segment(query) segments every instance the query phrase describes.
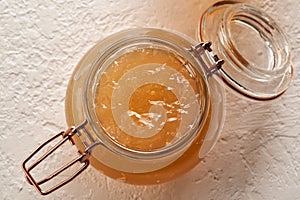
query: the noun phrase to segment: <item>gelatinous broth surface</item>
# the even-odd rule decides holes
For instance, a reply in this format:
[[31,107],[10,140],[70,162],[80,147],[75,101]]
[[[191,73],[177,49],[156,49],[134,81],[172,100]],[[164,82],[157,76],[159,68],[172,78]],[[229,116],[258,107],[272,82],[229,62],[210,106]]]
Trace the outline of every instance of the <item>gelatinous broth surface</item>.
[[200,99],[203,92],[200,85],[199,77],[196,77],[195,73],[183,59],[174,53],[166,50],[155,48],[137,48],[121,55],[109,64],[105,70],[99,77],[94,100],[98,122],[105,133],[111,140],[127,148],[142,151],[151,151],[163,148],[176,142],[183,137],[185,137],[192,133],[192,129],[199,121],[201,103]]

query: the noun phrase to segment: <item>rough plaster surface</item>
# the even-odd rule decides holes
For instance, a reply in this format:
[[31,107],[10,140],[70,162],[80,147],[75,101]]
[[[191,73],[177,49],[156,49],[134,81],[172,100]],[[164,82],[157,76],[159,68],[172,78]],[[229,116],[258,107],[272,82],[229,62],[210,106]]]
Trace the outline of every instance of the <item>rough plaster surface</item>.
[[[71,183],[60,190],[46,197],[39,196],[33,188],[27,184],[20,167],[21,161],[40,143],[50,136],[66,127],[64,116],[64,97],[69,77],[76,64],[84,54],[96,41],[122,29],[136,27],[156,27],[177,30],[194,38],[195,27],[201,12],[211,1],[192,0],[164,1],[154,0],[124,1],[98,1],[90,0],[79,3],[72,1],[53,0],[49,1],[12,1],[0,0],[0,114],[0,200],[21,199],[143,199],[261,199],[265,200],[274,199],[300,199],[300,82],[299,78],[300,36],[300,26],[299,19],[300,1],[288,0],[284,1],[274,0],[249,2],[273,16],[287,33],[290,41],[295,69],[295,75],[292,83],[286,94],[276,101],[260,103],[246,100],[229,93],[227,97],[227,117],[222,135],[213,151],[208,155],[204,161],[189,173],[171,182],[154,186],[135,186],[122,183],[107,178],[91,167]],[[52,164],[69,158],[72,154],[70,146],[65,153],[52,159]]]

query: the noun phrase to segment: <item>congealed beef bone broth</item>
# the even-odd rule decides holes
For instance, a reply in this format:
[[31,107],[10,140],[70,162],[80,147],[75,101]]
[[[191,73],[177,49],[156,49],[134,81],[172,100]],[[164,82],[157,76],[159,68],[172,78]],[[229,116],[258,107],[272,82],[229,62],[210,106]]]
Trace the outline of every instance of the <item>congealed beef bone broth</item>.
[[95,98],[96,113],[99,121],[106,134],[114,141],[130,149],[145,151],[152,151],[170,145],[186,135],[197,120],[198,113],[200,112],[199,99],[200,92],[198,88],[196,79],[185,65],[184,60],[180,58],[173,53],[165,50],[149,48],[139,49],[123,54],[111,63],[105,71],[101,74],[97,87],[97,92]]

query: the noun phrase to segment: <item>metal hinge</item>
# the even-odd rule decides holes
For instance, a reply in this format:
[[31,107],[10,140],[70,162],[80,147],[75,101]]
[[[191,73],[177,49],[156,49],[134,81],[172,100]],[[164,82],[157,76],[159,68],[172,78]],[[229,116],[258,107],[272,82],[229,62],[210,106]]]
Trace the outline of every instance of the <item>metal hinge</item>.
[[[189,49],[188,50],[193,53],[193,54],[201,63],[204,67],[206,71],[206,75],[209,76],[210,76],[215,73],[221,68],[224,63],[224,60],[219,58],[218,56],[213,54],[212,52],[211,45],[212,45],[211,42],[205,42],[207,43],[202,42],[195,46],[193,46]],[[206,59],[205,60],[204,55],[208,55],[208,59]]]

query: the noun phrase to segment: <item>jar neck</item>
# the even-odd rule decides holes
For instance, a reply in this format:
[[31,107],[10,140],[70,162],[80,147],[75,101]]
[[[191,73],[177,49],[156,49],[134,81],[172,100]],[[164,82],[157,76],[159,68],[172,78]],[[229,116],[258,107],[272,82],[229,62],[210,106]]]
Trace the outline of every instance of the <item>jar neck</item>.
[[[132,30],[124,34],[115,35],[115,40],[104,52],[100,54],[97,60],[91,68],[85,88],[84,99],[85,114],[90,125],[94,133],[105,146],[112,151],[126,157],[137,159],[141,159],[150,160],[164,157],[168,157],[183,151],[188,147],[197,135],[206,117],[209,104],[208,101],[208,93],[207,84],[200,67],[189,52],[184,48],[176,43],[176,41],[180,41],[182,43],[190,43],[179,36],[172,33],[154,29],[138,29],[136,30]],[[140,49],[147,48],[145,47],[171,52],[176,55],[178,59],[185,62],[185,68],[181,69],[186,72],[191,73],[190,76],[195,76],[199,93],[187,96],[194,96],[198,98],[197,109],[195,112],[193,123],[189,124],[189,130],[185,133],[175,140],[175,142],[162,148],[154,149],[150,151],[146,151],[129,148],[117,142],[107,133],[108,129],[104,127],[103,123],[96,111],[97,107],[95,103],[95,99],[97,95],[101,95],[97,89],[99,85],[99,81],[111,64],[116,61],[117,58],[127,53]],[[140,67],[140,69],[147,68],[147,64]],[[112,113],[113,118],[112,121],[117,121],[115,117]],[[157,80],[153,80],[153,82],[160,82]],[[190,91],[190,89],[186,88],[186,91]],[[128,70],[126,75],[130,74]]]

